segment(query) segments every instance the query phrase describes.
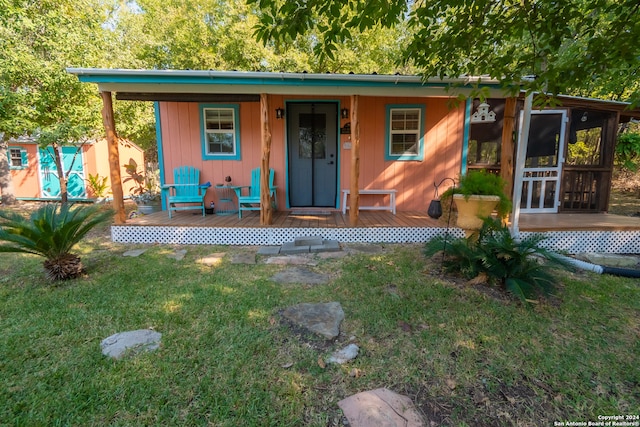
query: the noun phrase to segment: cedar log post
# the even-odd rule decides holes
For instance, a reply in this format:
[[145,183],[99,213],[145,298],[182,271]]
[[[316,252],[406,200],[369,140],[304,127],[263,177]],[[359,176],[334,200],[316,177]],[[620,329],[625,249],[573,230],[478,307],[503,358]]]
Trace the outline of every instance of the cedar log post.
[[269,118],[269,96],[263,92],[260,96],[261,137],[262,151],[260,185],[260,225],[270,225],[272,222],[272,204],[269,184],[270,168],[270,155],[272,134]]
[[501,157],[500,161],[501,167],[500,175],[506,183],[505,188],[505,194],[510,195],[513,193],[514,152],[514,141],[513,134],[515,126],[515,122],[517,98],[513,97],[506,98],[505,106],[501,147]]
[[120,170],[119,157],[119,143],[115,128],[115,124],[113,111],[112,96],[111,92],[100,91],[103,102],[102,117],[105,130],[108,148],[111,186],[113,197],[113,207],[116,212],[114,218],[115,224],[124,224],[126,221],[126,214],[124,205],[123,192]]
[[350,191],[350,205],[349,217],[350,225],[353,227],[357,226],[359,215],[359,177],[360,155],[359,117],[358,111],[359,95],[351,95],[351,102],[351,168]]

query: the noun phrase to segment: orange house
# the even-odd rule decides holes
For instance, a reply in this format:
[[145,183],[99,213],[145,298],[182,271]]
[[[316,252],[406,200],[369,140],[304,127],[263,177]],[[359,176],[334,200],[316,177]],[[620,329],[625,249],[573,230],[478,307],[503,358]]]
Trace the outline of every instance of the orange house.
[[[319,208],[345,210],[346,190],[360,189],[360,208],[386,209],[394,206],[400,211],[425,211],[434,195],[434,185],[446,178],[455,178],[470,168],[485,168],[501,173],[514,188],[522,188],[521,212],[539,213],[578,212],[603,212],[607,211],[617,124],[640,115],[640,110],[629,110],[626,103],[567,97],[560,97],[562,106],[531,112],[526,158],[520,170],[515,170],[518,147],[523,147],[524,96],[509,98],[500,90],[497,81],[478,78],[440,79],[423,79],[417,76],[153,70],[68,69],[83,82],[97,83],[101,92],[115,92],[117,100],[145,100],[155,102],[161,183],[171,182],[172,170],[177,166],[188,165],[200,168],[202,181],[221,185],[228,176],[235,186],[250,185],[251,169],[260,167],[266,153],[275,172],[278,208],[289,210]],[[485,104],[468,97],[474,87],[482,87],[489,97]],[[579,142],[595,155],[579,157],[572,148]],[[216,192],[210,191],[207,202],[219,202]],[[269,144],[265,145],[263,129],[268,129]],[[354,151],[359,158],[358,162],[351,161]]]
[[[28,137],[22,137],[9,140],[7,154],[16,198],[20,200],[60,200],[60,188],[57,169],[52,152],[53,147],[40,148],[35,139]],[[108,150],[106,138],[79,145],[60,147],[64,171],[67,175],[68,184],[68,193],[70,200],[83,200],[96,198],[88,183],[88,176],[109,177],[110,169],[108,158]],[[130,158],[140,165],[144,165],[144,151],[132,142],[121,140],[119,144],[122,162],[127,164]],[[125,185],[126,195],[132,194],[130,189]],[[121,174],[125,175],[125,169],[123,165]],[[107,194],[111,191],[109,186]]]

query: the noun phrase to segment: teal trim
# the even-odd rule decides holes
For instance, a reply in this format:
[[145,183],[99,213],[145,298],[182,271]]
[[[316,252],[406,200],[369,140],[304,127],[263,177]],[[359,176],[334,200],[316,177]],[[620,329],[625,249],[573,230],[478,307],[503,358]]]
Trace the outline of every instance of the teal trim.
[[[387,104],[386,107],[385,130],[385,161],[423,161],[424,157],[424,146],[425,124],[425,118],[426,108],[424,104]],[[414,155],[403,154],[401,155],[395,155],[391,154],[390,128],[391,122],[391,109],[420,109],[420,121],[418,154]]]
[[470,132],[470,125],[471,113],[473,101],[471,98],[467,98],[465,106],[464,126],[463,135],[462,157],[461,160],[461,173],[462,175],[466,174],[467,170],[468,151]]
[[[160,177],[160,182],[161,186],[166,185],[166,182],[163,149],[162,133],[161,124],[161,118],[159,102],[155,101],[154,104],[155,126],[156,134],[156,138],[158,158],[158,164]],[[162,210],[167,210],[165,209],[166,203],[166,195],[163,190],[161,193],[161,202]]]
[[[199,104],[201,138],[202,158],[204,160],[241,160],[240,122],[239,109],[239,104]],[[227,154],[211,154],[207,152],[207,144],[205,128],[205,117],[204,112],[206,108],[217,109],[232,109],[234,115],[235,149],[235,153],[226,155]]]
[[[459,82],[423,82],[417,79],[413,81],[395,81],[391,79],[379,81],[367,80],[367,76],[363,74],[362,79],[317,78],[305,78],[299,75],[289,76],[274,76],[270,78],[241,76],[235,77],[228,76],[200,75],[165,75],[147,75],[143,74],[127,75],[100,74],[98,70],[95,74],[83,74],[77,75],[80,82],[87,83],[153,84],[218,85],[258,86],[339,87],[357,87],[396,88],[400,87],[411,88],[443,88],[443,93],[446,88],[469,87],[475,86],[476,82],[465,85]],[[479,87],[500,87],[499,83],[481,83]]]

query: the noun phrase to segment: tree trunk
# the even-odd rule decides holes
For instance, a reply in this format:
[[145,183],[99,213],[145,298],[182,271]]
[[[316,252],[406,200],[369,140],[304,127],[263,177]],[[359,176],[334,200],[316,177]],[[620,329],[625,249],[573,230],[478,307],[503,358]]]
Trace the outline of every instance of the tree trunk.
[[66,175],[63,166],[60,147],[55,142],[51,146],[53,150],[54,154],[54,158],[56,166],[58,173],[58,178],[60,186],[60,191],[61,203],[65,205],[68,201],[67,182]]
[[110,178],[113,197],[113,207],[116,212],[114,219],[115,224],[122,224],[126,223],[126,215],[124,203],[120,166],[118,139],[116,132],[113,111],[112,97],[111,92],[101,92],[101,96],[103,101],[102,117],[109,149]]
[[8,141],[5,141],[4,134],[0,134],[0,183],[1,201],[3,205],[12,205],[16,202],[14,186],[10,169],[9,159],[7,155],[8,145]]
[[350,225],[353,227],[357,226],[359,217],[359,181],[360,159],[360,141],[359,108],[359,95],[351,95],[351,141],[352,145],[351,150],[351,172],[350,195],[350,208],[349,217]]
[[271,194],[269,185],[271,141],[272,138],[271,127],[269,119],[269,95],[264,93],[260,95],[261,131],[261,141],[262,149],[261,168],[260,191],[260,225],[271,225],[273,216],[271,202]]

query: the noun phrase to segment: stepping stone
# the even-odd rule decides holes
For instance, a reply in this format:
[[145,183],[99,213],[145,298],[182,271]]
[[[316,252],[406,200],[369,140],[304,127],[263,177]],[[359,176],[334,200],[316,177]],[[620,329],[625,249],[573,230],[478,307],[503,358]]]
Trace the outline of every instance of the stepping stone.
[[339,334],[339,328],[341,323],[344,318],[344,312],[339,302],[329,302],[316,304],[304,303],[289,307],[284,310],[282,314],[288,320],[303,327],[312,332],[320,335],[328,340],[334,340]]
[[264,255],[268,256],[277,255],[280,253],[280,246],[263,246],[258,249],[257,255]]
[[316,245],[310,245],[310,252],[314,253],[319,252],[336,252],[341,251],[340,243],[336,240],[323,240],[320,244]]
[[167,257],[179,261],[183,260],[187,252],[187,250],[183,249],[179,249],[181,250],[176,250],[172,253],[167,255]]
[[222,261],[226,253],[222,252],[223,253],[214,253],[202,258],[198,260],[198,263],[210,266],[214,266],[219,265]]
[[308,257],[302,256],[279,256],[277,257],[271,257],[265,260],[265,264],[288,265],[310,265],[312,266],[317,265],[317,262]]
[[309,253],[309,249],[310,249],[309,245],[299,245],[293,242],[287,242],[282,245],[282,246],[280,250],[280,254],[290,254]]
[[123,253],[123,256],[128,257],[138,257],[147,251],[147,249],[133,249],[135,250],[130,250]]
[[282,284],[301,283],[299,284],[317,285],[329,283],[329,276],[324,274],[315,273],[303,267],[294,267],[287,270],[276,273],[270,280]]
[[256,264],[256,259],[255,254],[251,253],[240,253],[238,254],[233,254],[231,258],[231,263],[234,264],[243,264],[252,265]]
[[327,363],[343,364],[351,360],[355,359],[358,355],[359,351],[359,347],[355,344],[350,344],[342,349],[335,352],[327,359]]
[[350,427],[423,427],[426,425],[424,420],[413,404],[410,398],[396,393],[386,388],[381,388],[375,390],[362,392],[339,401],[338,405],[349,422]]
[[117,333],[102,340],[101,344],[102,354],[115,359],[120,359],[126,355],[135,355],[144,352],[154,351],[158,348],[162,334],[149,329],[137,330]]
[[310,246],[321,245],[323,244],[323,240],[321,237],[317,236],[299,236],[301,237],[296,237],[294,240],[294,245],[297,246]]
[[321,252],[317,254],[317,258],[322,259],[340,259],[349,256],[349,253],[344,251],[340,251],[338,252]]

